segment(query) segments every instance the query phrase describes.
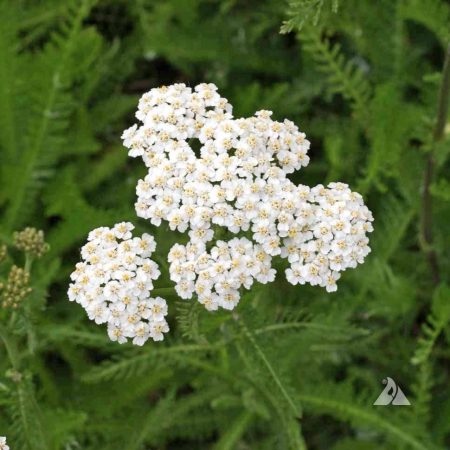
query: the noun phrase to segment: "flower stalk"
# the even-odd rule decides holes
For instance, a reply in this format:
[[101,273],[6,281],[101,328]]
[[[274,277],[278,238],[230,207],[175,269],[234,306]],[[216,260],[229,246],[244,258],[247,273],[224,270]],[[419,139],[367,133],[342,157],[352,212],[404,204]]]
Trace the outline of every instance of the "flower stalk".
[[435,167],[434,148],[437,143],[441,141],[444,136],[445,127],[447,120],[450,90],[450,43],[446,52],[438,101],[437,116],[436,124],[433,133],[433,148],[429,153],[427,158],[423,184],[422,203],[422,213],[421,234],[422,248],[426,254],[431,271],[434,285],[439,284],[440,280],[439,266],[436,252],[433,247],[432,214],[433,216],[432,198],[430,190],[430,186],[434,177]]

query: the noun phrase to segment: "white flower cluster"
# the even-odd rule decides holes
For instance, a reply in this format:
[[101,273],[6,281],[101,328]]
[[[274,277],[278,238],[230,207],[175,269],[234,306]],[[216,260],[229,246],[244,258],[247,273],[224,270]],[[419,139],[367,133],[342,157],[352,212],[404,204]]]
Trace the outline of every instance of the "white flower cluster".
[[10,450],[10,447],[7,445],[6,441],[6,437],[0,437],[0,450]]
[[348,268],[353,268],[362,263],[370,250],[366,233],[373,231],[372,222],[372,214],[364,204],[360,194],[352,192],[345,183],[330,183],[327,188],[319,185],[311,189],[304,186],[298,187],[297,191],[302,200],[298,201],[293,214],[288,211],[283,211],[283,227],[278,220],[278,228],[282,241],[281,256],[287,258],[291,266],[286,271],[286,278],[292,284],[307,284],[323,286],[328,292],[337,291],[336,281],[340,278],[340,272]]
[[174,245],[169,253],[168,259],[170,263],[170,278],[176,282],[176,291],[181,298],[191,298],[195,291],[198,297],[198,301],[211,311],[220,308],[231,310],[236,306],[240,298],[239,290],[242,286],[249,290],[255,279],[263,284],[273,281],[275,277],[275,270],[271,268],[271,257],[264,251],[260,245],[255,245],[246,238],[233,238],[229,242],[217,241],[215,246],[207,253],[205,243],[197,242],[192,242],[185,246],[178,244]]
[[133,224],[123,221],[112,228],[102,227],[91,231],[88,237],[88,242],[81,250],[82,262],[77,263],[75,271],[71,275],[72,282],[68,290],[69,300],[75,301],[85,308],[90,319],[99,324],[107,323],[108,333],[111,340],[123,343],[129,338],[133,340],[133,344],[142,345],[150,338],[156,341],[163,340],[163,333],[170,330],[164,317],[167,315],[167,302],[160,297],[150,298],[153,282],[160,274],[157,264],[149,258],[155,250],[156,244],[152,236],[145,234],[140,238],[132,236]]
[[[270,120],[270,111],[259,111],[254,118],[232,119],[231,105],[217,94],[215,85],[202,84],[196,87],[194,92],[181,83],[165,88],[153,89],[140,100],[137,116],[145,124],[139,128],[135,125],[123,133],[124,145],[130,148],[129,155],[135,157],[141,156],[148,169],[148,175],[137,183],[138,200],[135,206],[138,216],[148,219],[158,227],[163,219],[168,221],[171,229],[183,232],[189,229],[192,240],[206,242],[214,238],[211,228],[213,224],[225,227],[234,232],[257,228],[272,200],[276,200],[283,190],[291,188],[291,184],[285,175],[307,164],[309,143],[293,123],[287,120],[281,123]],[[188,140],[197,140],[201,146],[197,154],[189,144]]]
[[[286,120],[282,123],[271,120],[271,111],[260,111],[250,118],[233,119],[231,105],[217,93],[217,87],[211,84],[201,84],[192,89],[180,83],[172,86],[153,89],[141,98],[136,116],[142,122],[141,126],[134,125],[123,133],[124,144],[132,157],[141,157],[148,169],[146,177],[137,184],[136,213],[158,227],[163,219],[168,222],[171,229],[189,233],[190,242],[183,252],[180,246],[175,246],[174,251],[180,257],[172,256],[171,277],[176,281],[178,292],[189,299],[195,290],[204,304],[206,297],[200,295],[193,280],[201,273],[216,273],[206,265],[219,263],[216,256],[206,254],[205,244],[214,239],[214,226],[224,227],[233,233],[246,232],[258,245],[251,251],[266,254],[264,269],[274,255],[287,258],[292,266],[285,272],[289,282],[324,286],[328,291],[336,290],[336,283],[341,271],[361,263],[370,250],[366,233],[372,231],[372,216],[359,195],[350,191],[347,185],[333,182],[326,188],[320,185],[312,189],[304,185],[296,186],[286,176],[308,164],[309,143],[293,122]],[[237,300],[224,303],[222,287],[210,286],[213,301],[206,306],[211,309],[220,306],[236,304]],[[238,298],[237,287],[236,274],[232,274],[230,288]],[[230,248],[232,242],[217,244],[217,248]]]

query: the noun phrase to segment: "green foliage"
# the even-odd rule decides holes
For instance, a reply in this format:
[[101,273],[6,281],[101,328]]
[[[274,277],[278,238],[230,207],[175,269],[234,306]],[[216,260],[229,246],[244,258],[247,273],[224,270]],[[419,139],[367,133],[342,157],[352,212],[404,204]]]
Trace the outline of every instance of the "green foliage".
[[355,112],[362,116],[365,115],[368,101],[370,97],[370,87],[366,79],[362,70],[351,60],[347,60],[341,51],[341,46],[339,43],[331,44],[327,38],[322,38],[322,33],[320,28],[314,27],[309,27],[307,31],[303,32],[301,36],[304,41],[303,49],[309,53],[315,62],[317,69],[325,74],[327,81],[327,89],[330,95],[337,93],[342,94],[350,103]]
[[304,402],[306,408],[310,408],[314,411],[331,414],[341,420],[350,422],[353,426],[370,429],[372,431],[386,436],[387,442],[391,442],[392,448],[401,448],[406,445],[410,448],[420,450],[430,449],[428,441],[421,441],[415,437],[416,432],[413,428],[408,427],[407,416],[396,417],[394,414],[390,414],[388,419],[374,409],[367,409],[367,397],[359,401],[356,394],[352,392],[351,387],[344,384],[339,384],[327,387],[326,382],[322,382],[319,391],[312,388],[310,392],[300,395],[300,399]]
[[399,2],[400,13],[404,19],[408,19],[424,25],[429,31],[435,34],[444,48],[449,44],[450,32],[448,25],[450,18],[450,9],[449,4],[438,0],[429,0],[425,1],[417,0],[408,0],[403,2]]
[[415,353],[412,359],[412,363],[419,368],[418,372],[417,383],[414,387],[416,399],[415,407],[417,414],[425,428],[429,423],[431,419],[431,413],[430,406],[432,398],[433,379],[433,365],[431,359],[431,354],[434,347],[439,336],[447,326],[450,320],[450,304],[448,300],[450,297],[450,289],[445,285],[441,285],[434,291],[431,307],[431,311],[428,316],[426,321],[422,326],[422,335],[419,339]]
[[[445,47],[449,44],[450,7],[445,0],[297,0],[293,1],[145,0],[0,0],[0,246],[7,245],[7,255],[0,263],[0,283],[5,281],[12,264],[31,271],[30,292],[16,311],[0,307],[0,437],[5,435],[12,450],[277,449],[347,450],[400,449],[444,449],[450,447],[450,393],[447,380],[450,355],[450,242],[449,125],[438,142],[434,132]],[[245,292],[236,311],[209,313],[195,301],[178,300],[173,291],[163,254],[179,239],[164,226],[156,228],[134,216],[135,186],[145,169],[121,147],[120,135],[134,120],[133,114],[141,94],[158,85],[184,82],[192,86],[203,81],[216,83],[235,108],[236,115],[250,115],[258,109],[271,109],[277,119],[293,119],[311,140],[311,165],[291,178],[309,186],[341,180],[360,193],[375,216],[372,251],[364,265],[343,274],[335,295],[314,287],[289,285],[282,276],[283,267],[279,261],[277,282]],[[140,231],[155,235],[162,275],[157,282],[158,295],[168,299],[170,332],[164,342],[135,347],[110,342],[103,327],[88,321],[82,308],[67,301],[68,277],[79,257],[79,249],[91,228],[131,219]],[[51,251],[36,260],[13,247],[12,233],[29,225],[44,230]],[[409,399],[411,407],[373,406],[387,376],[395,380]],[[431,214],[424,206],[424,171],[431,160],[434,169],[429,183]],[[424,239],[423,219],[430,219],[433,240]],[[430,251],[436,253],[437,268],[430,264]]]
[[[32,58],[27,55],[19,64],[29,65],[26,72],[33,75],[23,80],[14,80],[18,84],[25,85],[26,92],[15,92],[11,87],[10,95],[26,95],[33,99],[32,104],[27,107],[21,120],[25,125],[25,129],[15,130],[19,122],[18,118],[9,121],[8,134],[16,138],[21,149],[13,156],[19,160],[9,161],[12,165],[5,167],[7,183],[5,188],[9,203],[6,210],[6,226],[10,228],[22,222],[23,212],[30,209],[29,205],[38,194],[43,181],[52,174],[52,168],[56,161],[65,152],[61,151],[70,143],[66,138],[69,122],[69,117],[73,110],[74,99],[70,96],[70,88],[75,83],[74,54],[78,45],[83,46],[84,37],[80,30],[81,24],[89,11],[86,1],[79,5],[75,4],[67,22],[63,22],[60,29],[53,33],[41,52]],[[90,45],[96,46],[94,40],[90,39]],[[7,114],[14,114],[10,109]],[[87,54],[87,59],[92,55]],[[90,68],[88,63],[86,69]]]
[[289,3],[289,8],[287,13],[290,18],[289,20],[283,22],[281,29],[282,34],[291,32],[295,29],[300,30],[303,28],[304,24],[310,21],[316,26],[318,22],[325,3],[331,3],[331,10],[336,13],[338,10],[339,0],[332,0],[329,2],[326,0],[295,0]]

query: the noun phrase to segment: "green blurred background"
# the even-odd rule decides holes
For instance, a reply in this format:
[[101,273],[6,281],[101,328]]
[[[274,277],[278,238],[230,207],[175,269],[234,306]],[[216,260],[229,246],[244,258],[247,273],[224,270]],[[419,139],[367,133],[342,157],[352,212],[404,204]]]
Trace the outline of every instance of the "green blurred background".
[[[0,436],[6,435],[12,450],[275,449],[351,450],[440,449],[450,448],[449,334],[450,306],[450,216],[449,145],[447,117],[448,74],[443,68],[450,37],[450,3],[443,0],[302,0],[286,1],[151,0],[0,0],[0,241],[8,247],[8,257],[0,263],[0,280],[5,280],[13,263],[23,267],[25,258],[12,244],[12,233],[28,225],[44,231],[51,249],[43,258],[32,262],[31,291],[21,311],[0,310]],[[309,186],[341,180],[363,195],[375,218],[375,232],[370,236],[372,251],[365,264],[342,275],[337,293],[330,295],[318,287],[290,286],[280,274],[275,284],[255,287],[244,295],[235,313],[209,313],[196,303],[168,296],[171,333],[164,343],[148,343],[142,348],[110,343],[104,329],[88,321],[82,308],[67,301],[69,277],[89,230],[128,219],[156,237],[162,274],[158,287],[171,287],[165,257],[171,244],[183,239],[164,225],[156,229],[134,215],[135,185],[146,171],[142,164],[127,157],[119,135],[132,124],[139,97],[151,88],[175,83],[215,82],[221,94],[233,104],[235,117],[250,115],[261,109],[273,110],[275,119],[291,118],[311,140],[310,165],[291,178]],[[373,407],[387,375],[397,381],[412,404],[407,407]]]

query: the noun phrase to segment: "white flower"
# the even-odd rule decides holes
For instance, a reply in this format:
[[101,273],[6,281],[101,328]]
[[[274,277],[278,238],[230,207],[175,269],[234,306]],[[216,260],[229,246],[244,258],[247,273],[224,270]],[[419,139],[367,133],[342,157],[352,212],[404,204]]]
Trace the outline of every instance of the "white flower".
[[124,240],[127,240],[131,238],[131,232],[134,228],[134,225],[128,222],[122,222],[117,224],[116,224],[113,229],[116,238]]
[[158,321],[154,321],[150,322],[150,335],[154,341],[160,341],[164,339],[164,337],[163,333],[167,333],[169,331],[169,327],[166,321],[165,320],[162,320]]
[[[151,336],[150,331],[150,326],[149,324],[144,322],[140,322],[134,329],[135,336],[133,339],[133,344],[135,345],[142,346],[148,339]],[[162,336],[161,334],[161,339],[157,339],[159,340],[163,340]]]
[[167,314],[167,304],[165,300],[160,297],[156,297],[155,299],[151,299],[150,301],[149,308],[152,314],[152,316],[154,320],[160,322],[164,320],[164,318]]
[[195,285],[192,281],[184,279],[179,279],[181,280],[177,283],[175,287],[176,291],[180,297],[184,299],[188,299],[192,297],[192,293],[193,294],[195,289]]
[[209,294],[207,295],[199,295],[198,297],[198,301],[209,311],[216,311],[219,307],[219,296],[216,294]]
[[112,229],[105,227],[99,228],[89,233],[88,242],[81,250],[82,257],[85,261],[78,263],[71,276],[72,282],[68,292],[69,300],[75,301],[85,308],[89,318],[99,324],[107,323],[108,334],[111,340],[123,343],[132,338],[134,345],[142,345],[150,338],[162,341],[164,332],[169,330],[164,318],[167,314],[167,303],[160,297],[150,298],[153,282],[160,274],[157,264],[149,258],[157,246],[152,236],[145,234],[140,238],[130,235],[134,227],[130,222],[123,222],[115,225]]
[[0,450],[8,450],[11,448],[7,445],[6,441],[6,437],[0,437]]

